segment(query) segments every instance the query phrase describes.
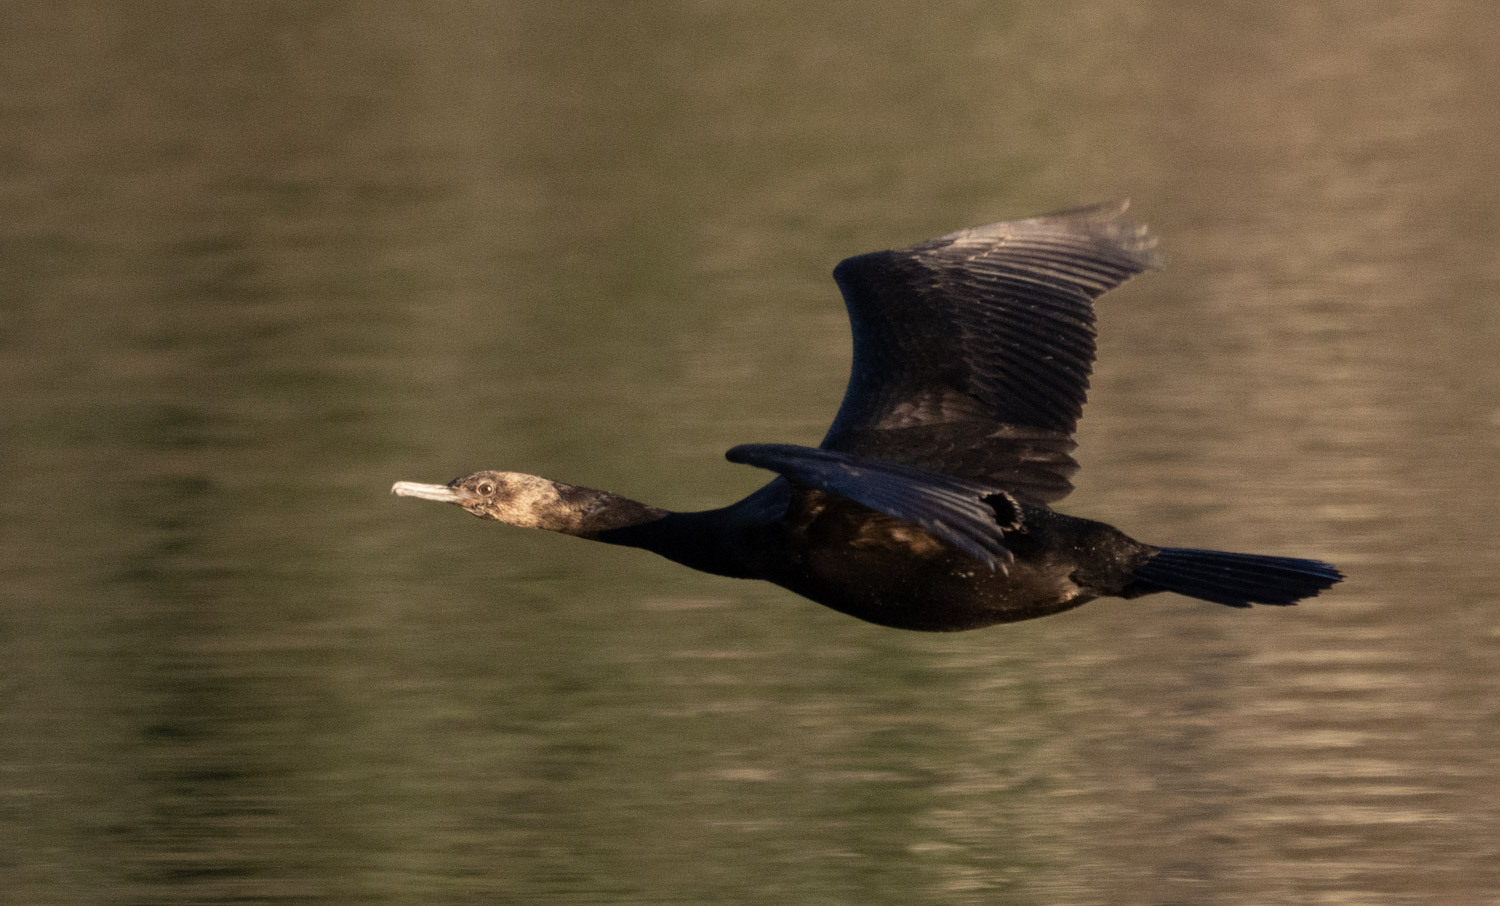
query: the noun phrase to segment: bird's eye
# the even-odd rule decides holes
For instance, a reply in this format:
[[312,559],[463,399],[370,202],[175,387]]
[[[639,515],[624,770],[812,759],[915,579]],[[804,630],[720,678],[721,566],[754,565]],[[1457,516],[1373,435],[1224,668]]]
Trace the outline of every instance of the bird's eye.
[[494,484],[488,481],[483,481],[475,488],[479,494],[486,497],[491,496],[494,492],[495,488]]

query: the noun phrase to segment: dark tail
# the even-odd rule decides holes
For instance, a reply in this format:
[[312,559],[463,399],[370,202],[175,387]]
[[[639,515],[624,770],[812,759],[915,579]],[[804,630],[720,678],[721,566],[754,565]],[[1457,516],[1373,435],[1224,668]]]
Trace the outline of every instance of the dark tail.
[[1234,607],[1246,607],[1251,604],[1290,605],[1327,589],[1342,580],[1343,574],[1330,564],[1314,560],[1244,554],[1185,548],[1160,548],[1146,563],[1135,569],[1127,594],[1131,597],[1158,591],[1167,591]]

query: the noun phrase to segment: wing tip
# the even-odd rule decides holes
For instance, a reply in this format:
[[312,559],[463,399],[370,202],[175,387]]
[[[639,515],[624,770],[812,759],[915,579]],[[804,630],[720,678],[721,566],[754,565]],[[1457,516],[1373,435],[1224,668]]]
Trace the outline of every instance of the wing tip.
[[1063,223],[1082,226],[1091,237],[1106,240],[1131,257],[1141,270],[1157,269],[1163,265],[1163,258],[1157,249],[1158,239],[1144,223],[1126,216],[1131,206],[1131,199],[1125,197],[1045,214],[1029,219],[1040,224]]
[[1107,247],[1124,257],[1131,270],[1137,273],[1161,267],[1164,261],[1157,249],[1158,239],[1143,222],[1125,216],[1132,203],[1127,197],[1054,211],[1013,221],[1002,221],[950,233],[932,242],[962,242],[966,240],[985,240],[1000,236],[1014,236],[1019,231],[1032,231],[1033,235],[1049,233],[1086,239]]
[[725,459],[732,463],[750,465],[765,468],[765,462],[783,462],[788,455],[794,455],[805,448],[796,445],[779,443],[751,442],[736,445],[725,451]]

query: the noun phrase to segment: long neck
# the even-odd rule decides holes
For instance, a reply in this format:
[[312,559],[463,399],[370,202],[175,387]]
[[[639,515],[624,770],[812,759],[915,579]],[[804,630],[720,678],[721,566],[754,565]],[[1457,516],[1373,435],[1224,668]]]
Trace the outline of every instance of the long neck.
[[657,521],[669,515],[669,511],[655,507],[612,493],[589,488],[548,481],[555,498],[534,509],[545,515],[536,526],[593,540],[604,540],[603,535]]
[[555,531],[605,543],[645,549],[692,568],[722,575],[744,577],[748,574],[734,548],[735,526],[728,509],[683,513],[658,508],[612,493],[529,476],[511,475],[511,484],[528,490],[514,499],[516,505],[495,513],[495,518],[512,524]]
[[691,568],[720,575],[742,578],[751,576],[733,549],[733,531],[723,509],[688,513],[668,511],[646,506],[624,498],[616,498],[609,506],[622,512],[635,507],[637,513],[652,513],[654,517],[635,521],[623,520],[611,527],[581,535],[601,542],[644,549]]

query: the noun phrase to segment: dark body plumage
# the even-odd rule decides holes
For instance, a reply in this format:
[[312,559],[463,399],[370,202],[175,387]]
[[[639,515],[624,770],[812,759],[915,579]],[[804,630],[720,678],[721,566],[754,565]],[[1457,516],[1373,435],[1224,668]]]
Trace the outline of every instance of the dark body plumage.
[[837,610],[887,627],[939,631],[960,630],[1054,614],[1102,596],[1132,597],[1169,590],[1228,605],[1292,604],[1340,581],[1338,570],[1320,561],[1148,546],[1103,523],[1061,515],[1048,507],[1072,490],[1074,431],[1082,410],[1095,351],[1093,299],[1156,263],[1147,231],[1122,220],[1123,205],[1102,205],[962,231],[905,249],[861,255],[841,262],[833,273],[848,307],[854,338],[854,364],[844,401],[820,448],[755,443],[730,449],[728,459],[772,470],[780,476],[739,503],[711,511],[675,514],[614,495],[517,473],[481,471],[443,486],[397,483],[395,493],[455,503],[482,517],[650,550],[688,566],[721,575],[768,580]]

